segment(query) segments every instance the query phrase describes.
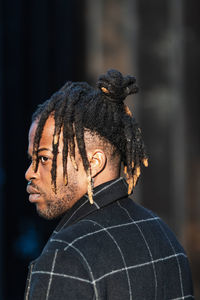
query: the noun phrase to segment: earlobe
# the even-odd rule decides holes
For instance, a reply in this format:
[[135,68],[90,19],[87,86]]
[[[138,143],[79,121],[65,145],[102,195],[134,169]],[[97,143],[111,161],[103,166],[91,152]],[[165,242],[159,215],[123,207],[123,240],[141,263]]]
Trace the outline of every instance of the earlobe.
[[93,178],[98,175],[98,174],[104,170],[107,162],[107,158],[104,152],[105,151],[100,150],[96,150],[92,153],[91,154],[90,163],[91,171],[91,175]]

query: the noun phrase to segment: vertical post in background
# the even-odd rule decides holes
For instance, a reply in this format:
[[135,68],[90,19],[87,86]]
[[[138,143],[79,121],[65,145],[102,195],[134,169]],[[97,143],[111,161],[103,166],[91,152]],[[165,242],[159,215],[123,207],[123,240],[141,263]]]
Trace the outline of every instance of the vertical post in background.
[[87,0],[86,3],[86,59],[87,70],[88,77],[95,80],[96,77],[110,68],[114,68],[119,70],[125,74],[129,73],[134,75],[137,68],[137,36],[138,30],[137,7],[137,1],[123,0],[122,2],[113,0],[96,0],[98,1]]
[[3,290],[3,264],[3,244],[4,246],[3,239],[3,204],[4,200],[3,195],[3,162],[2,147],[3,143],[2,132],[2,86],[2,36],[3,32],[2,27],[2,3],[0,0],[0,46],[1,44],[0,51],[0,246],[0,295],[0,299],[2,300],[3,298],[3,294],[2,296]]
[[144,0],[138,1],[140,26],[139,31],[140,36],[139,41],[140,47],[139,52],[140,66],[139,71],[143,85],[142,93],[143,97],[143,112],[142,117],[145,129],[145,139],[150,152],[150,165],[144,191],[144,204],[162,217],[173,229],[179,238],[182,238],[182,232],[185,220],[185,131],[184,103],[183,92],[183,47],[182,42],[183,34],[182,30],[183,6],[183,1],[180,0],[176,1],[162,1],[162,5],[159,0],[154,1],[154,5]]
[[[127,67],[126,74],[130,74],[136,77],[136,82],[140,90],[140,85],[138,67],[139,54],[138,51],[139,26],[139,20],[138,5],[137,0],[125,0],[122,11],[124,18],[124,29],[123,33],[124,37],[124,42],[123,44],[127,45],[127,49],[124,49],[124,57],[127,57],[127,61],[126,63]],[[139,124],[141,125],[140,115],[142,108],[140,95],[140,91],[138,95],[133,95],[128,97],[127,103],[134,116]],[[138,184],[133,192],[132,198],[138,202],[142,202],[141,195],[141,188],[142,188],[141,184]]]
[[92,1],[94,0],[86,0],[86,66],[87,64],[86,73],[87,77],[92,79],[96,77],[100,70],[102,70],[103,62],[103,55],[102,32],[102,22],[103,22],[102,18],[103,18],[102,14],[103,14],[102,10],[103,8],[102,1],[100,0]]
[[[138,21],[137,0],[125,0],[121,1],[109,0],[96,0],[98,1],[86,0],[86,7],[86,39],[86,63],[87,67],[86,71],[89,81],[95,82],[98,76],[103,73],[112,68],[117,69],[125,75],[128,74],[134,74],[137,78],[138,46],[137,48],[138,40]],[[137,94],[128,98],[126,102],[138,120],[140,108],[139,97]],[[140,184],[134,192],[134,196],[139,202],[140,194]]]
[[[137,0],[125,0],[121,1],[109,0],[104,0],[102,20],[102,26],[103,62],[103,72],[111,68],[117,69],[124,75],[130,74],[135,76],[138,80],[138,25],[139,27],[138,13]],[[139,99],[140,96],[136,94],[128,97],[125,101],[133,113],[136,119],[140,124],[140,119],[139,112],[140,114],[141,105]],[[138,202],[140,202],[141,190],[141,185],[139,184],[134,191],[132,197]]]
[[179,238],[183,241],[183,231],[185,223],[186,181],[186,144],[185,137],[186,139],[185,101],[183,91],[184,84],[183,79],[183,24],[182,20],[183,16],[183,1],[179,0],[175,1],[171,0],[169,3],[169,25],[169,62],[168,67],[170,83],[171,97],[171,122],[170,135],[171,139],[170,143],[171,161],[171,187],[172,205],[172,209],[174,224],[174,228]]
[[172,213],[171,196],[169,188],[171,180],[169,175],[170,171],[170,137],[171,132],[170,128],[172,123],[171,118],[171,111],[170,106],[171,92],[170,88],[168,64],[170,59],[168,51],[169,43],[169,4],[167,0],[162,1],[155,0],[153,6],[151,1],[137,0],[139,25],[138,52],[139,69],[138,69],[141,86],[140,100],[141,104],[141,113],[140,117],[142,125],[144,139],[150,157],[148,169],[143,173],[142,184],[142,204],[156,213],[169,224],[172,225]]

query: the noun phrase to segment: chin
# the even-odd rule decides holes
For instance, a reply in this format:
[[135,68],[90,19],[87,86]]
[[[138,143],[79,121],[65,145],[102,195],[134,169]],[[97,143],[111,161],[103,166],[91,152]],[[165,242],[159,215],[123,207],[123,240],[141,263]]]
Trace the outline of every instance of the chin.
[[65,211],[64,212],[62,211],[63,212],[57,211],[52,211],[48,209],[44,210],[46,209],[41,209],[37,208],[37,212],[39,216],[47,220],[52,220],[60,218],[64,215]]

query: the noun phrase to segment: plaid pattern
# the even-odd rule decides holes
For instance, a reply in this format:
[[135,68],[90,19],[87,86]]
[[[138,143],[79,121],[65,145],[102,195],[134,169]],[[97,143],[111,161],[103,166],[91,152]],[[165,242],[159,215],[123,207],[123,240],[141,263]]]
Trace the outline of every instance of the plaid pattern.
[[121,177],[117,179],[95,188],[94,199],[94,205],[90,205],[87,196],[80,199],[65,215],[52,235],[39,258],[31,263],[30,267],[25,296],[26,300],[46,299],[53,300],[70,299],[74,300],[95,299],[129,300],[134,299],[193,299],[191,276],[187,258],[185,253],[173,234],[164,222],[150,211],[135,203],[127,197],[127,185]]

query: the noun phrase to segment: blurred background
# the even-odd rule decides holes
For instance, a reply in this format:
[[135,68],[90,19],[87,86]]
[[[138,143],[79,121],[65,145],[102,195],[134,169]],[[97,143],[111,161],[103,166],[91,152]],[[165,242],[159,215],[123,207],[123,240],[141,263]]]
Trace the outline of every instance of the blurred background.
[[31,116],[37,105],[45,100],[68,80],[89,82],[94,85],[98,76],[110,68],[119,69],[122,73],[136,75],[140,93],[126,100],[141,126],[150,156],[150,166],[145,170],[133,196],[136,200],[160,215],[174,231],[186,250],[190,261],[195,289],[196,299],[200,299],[200,182],[199,93],[200,31],[199,2],[183,0],[154,0],[150,1],[140,0],[27,0],[0,0],[0,300],[14,300],[23,299],[25,284],[29,262],[37,257],[58,221],[46,221],[37,216],[35,209],[28,201],[24,173],[28,165],[27,156],[27,138]]

